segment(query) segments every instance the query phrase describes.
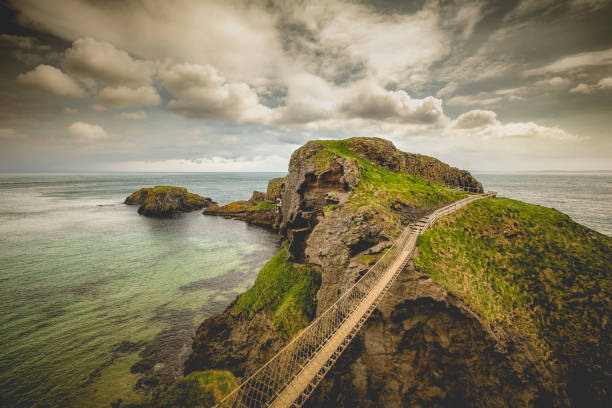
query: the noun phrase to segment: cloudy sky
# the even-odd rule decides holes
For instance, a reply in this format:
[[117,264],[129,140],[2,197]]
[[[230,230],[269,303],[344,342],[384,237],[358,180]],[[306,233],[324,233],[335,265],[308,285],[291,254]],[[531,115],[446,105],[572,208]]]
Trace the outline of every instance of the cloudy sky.
[[266,0],[181,1],[149,0],[17,0],[0,2],[0,172],[87,171],[285,171],[290,153],[308,139],[378,136],[388,138],[403,150],[432,155],[457,166],[474,170],[612,170],[612,0],[394,1],[321,0],[302,1]]

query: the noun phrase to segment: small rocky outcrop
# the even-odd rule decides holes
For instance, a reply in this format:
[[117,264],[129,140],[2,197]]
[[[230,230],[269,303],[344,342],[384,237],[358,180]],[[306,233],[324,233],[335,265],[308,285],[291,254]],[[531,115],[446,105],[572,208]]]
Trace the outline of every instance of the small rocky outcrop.
[[251,224],[273,229],[277,228],[278,209],[277,205],[280,199],[280,192],[285,178],[274,178],[268,182],[268,187],[266,193],[254,191],[252,196],[249,200],[237,201],[221,206],[214,204],[206,208],[202,213],[206,215],[215,215],[233,219],[241,220]]
[[175,213],[190,212],[215,204],[210,198],[200,196],[189,192],[184,187],[164,186],[157,186],[152,188],[142,188],[132,194],[125,199],[124,203],[128,205],[139,205],[138,213],[145,216],[160,217],[168,217]]

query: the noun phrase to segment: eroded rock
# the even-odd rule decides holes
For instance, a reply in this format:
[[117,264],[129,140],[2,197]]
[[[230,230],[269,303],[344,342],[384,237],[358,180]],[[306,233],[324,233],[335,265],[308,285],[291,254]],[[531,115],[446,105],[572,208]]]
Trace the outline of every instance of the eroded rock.
[[176,213],[194,211],[215,204],[210,198],[200,196],[189,192],[184,187],[164,186],[158,186],[153,188],[142,188],[132,194],[125,199],[124,203],[128,205],[139,205],[138,213],[142,215],[149,216],[166,217]]

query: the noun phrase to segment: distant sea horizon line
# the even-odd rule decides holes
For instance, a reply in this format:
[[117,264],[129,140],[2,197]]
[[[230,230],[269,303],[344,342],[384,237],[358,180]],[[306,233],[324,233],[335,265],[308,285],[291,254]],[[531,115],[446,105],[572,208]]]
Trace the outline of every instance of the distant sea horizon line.
[[[287,173],[287,170],[269,170],[265,171],[36,171],[30,172],[18,171],[12,172],[8,171],[0,172],[0,175],[81,175],[118,174],[216,174],[239,173]],[[467,169],[466,170],[474,173],[503,174],[576,174],[601,173],[612,173],[612,169],[588,170],[495,170]]]

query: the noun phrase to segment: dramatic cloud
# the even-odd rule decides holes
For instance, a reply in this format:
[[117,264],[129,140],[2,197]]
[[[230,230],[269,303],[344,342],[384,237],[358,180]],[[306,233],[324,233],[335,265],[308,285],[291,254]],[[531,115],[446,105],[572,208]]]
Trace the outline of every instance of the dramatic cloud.
[[39,65],[34,70],[24,74],[20,74],[17,79],[18,83],[47,92],[60,95],[72,96],[78,98],[85,96],[84,90],[70,77],[58,69],[48,65]]
[[582,83],[573,88],[568,92],[572,93],[577,93],[588,94],[596,92],[605,90],[612,89],[612,77],[608,77],[601,79],[598,83],[589,85],[588,84]]
[[143,86],[136,88],[132,88],[124,86],[117,86],[103,88],[98,95],[97,98],[101,106],[107,109],[114,108],[120,108],[144,106],[155,106],[161,104],[161,98],[153,86]]
[[69,134],[77,141],[86,143],[100,141],[114,138],[114,136],[108,133],[100,126],[95,124],[91,124],[83,122],[75,122],[69,126],[68,129]]
[[386,120],[405,123],[428,124],[432,124],[440,122],[445,119],[441,100],[430,96],[423,99],[417,99],[411,98],[404,90],[396,91],[387,91],[380,89],[367,89],[358,93],[352,98],[342,104],[340,111],[350,117],[379,120]]
[[562,58],[552,63],[539,68],[531,69],[524,72],[526,76],[535,75],[539,75],[549,73],[557,73],[578,70],[587,67],[605,65],[612,65],[612,48],[609,49],[595,52],[589,52],[572,55]]
[[149,84],[154,70],[153,64],[147,61],[135,60],[126,52],[118,49],[109,43],[97,41],[91,38],[85,38],[74,41],[72,48],[66,49],[63,64],[64,70],[85,81],[101,81],[111,85],[128,85]]
[[260,104],[257,94],[245,83],[229,83],[210,65],[201,65],[184,63],[175,65],[168,68],[160,74],[164,85],[176,99],[171,100],[168,104],[168,111],[190,118],[212,119],[219,120],[231,120],[239,122],[260,122],[265,121],[267,116],[271,113],[271,109]]
[[483,110],[473,110],[459,116],[450,126],[457,129],[471,129],[494,125],[498,125],[497,115],[495,112]]
[[[520,161],[529,169],[532,155],[576,154],[589,167],[599,166],[587,158],[595,154],[605,158],[599,167],[609,167],[611,119],[605,110],[612,69],[612,29],[606,17],[612,10],[612,1],[586,0],[496,2],[491,0],[409,1],[314,0],[310,1],[257,0],[201,1],[124,0],[120,2],[8,0],[16,15],[0,38],[1,78],[10,78],[0,96],[0,127],[28,135],[28,140],[59,141],[66,132],[66,115],[71,115],[79,134],[99,135],[73,139],[89,141],[87,148],[75,147],[76,160],[90,166],[81,154],[86,150],[111,167],[128,161],[137,167],[148,161],[164,163],[161,169],[224,168],[238,162],[250,169],[251,161],[284,163],[295,145],[314,138],[337,138],[347,136],[383,136],[410,150],[437,155],[458,164],[467,150],[474,153],[465,163],[476,168],[496,167],[490,152],[502,151],[509,162]],[[19,91],[13,78],[19,77],[17,82],[52,93],[84,99],[77,101]],[[58,157],[71,149],[65,143]],[[120,126],[122,139],[113,138]],[[30,163],[42,162],[32,157]]]
[[143,120],[147,119],[148,116],[146,112],[142,110],[138,110],[140,111],[130,112],[121,112],[119,116],[124,119],[135,120]]

